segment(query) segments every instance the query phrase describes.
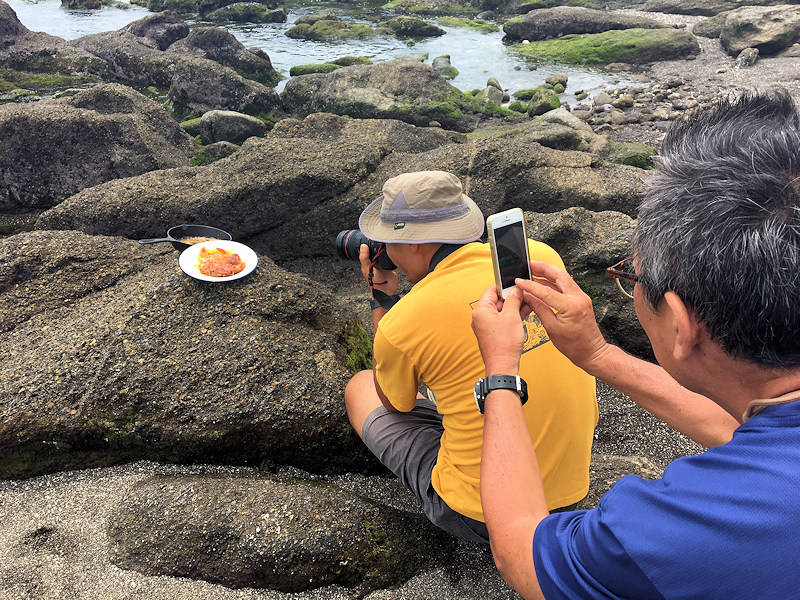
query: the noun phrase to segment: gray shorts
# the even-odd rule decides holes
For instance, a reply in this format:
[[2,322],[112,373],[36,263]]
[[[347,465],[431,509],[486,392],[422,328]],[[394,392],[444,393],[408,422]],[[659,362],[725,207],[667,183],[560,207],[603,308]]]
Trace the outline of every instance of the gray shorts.
[[425,515],[436,526],[460,538],[473,542],[490,543],[485,523],[464,516],[451,509],[438,495],[431,483],[432,470],[436,463],[443,431],[442,417],[436,410],[434,405],[427,400],[419,399],[415,408],[408,412],[393,413],[380,406],[368,415],[362,427],[362,439],[371,452],[409,488],[419,501]]

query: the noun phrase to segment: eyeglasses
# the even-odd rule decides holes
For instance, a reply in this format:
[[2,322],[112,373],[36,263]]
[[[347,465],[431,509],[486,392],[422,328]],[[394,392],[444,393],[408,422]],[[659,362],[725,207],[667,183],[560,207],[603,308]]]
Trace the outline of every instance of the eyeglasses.
[[641,280],[640,276],[634,272],[633,262],[633,258],[629,257],[619,262],[606,269],[606,273],[616,281],[617,285],[622,293],[629,298],[633,298],[633,292],[635,284]]

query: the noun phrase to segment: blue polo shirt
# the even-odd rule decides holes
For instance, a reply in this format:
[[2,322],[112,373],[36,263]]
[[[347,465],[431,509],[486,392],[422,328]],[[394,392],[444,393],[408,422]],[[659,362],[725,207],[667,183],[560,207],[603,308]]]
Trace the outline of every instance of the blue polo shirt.
[[768,407],[740,426],[729,443],[708,450],[699,455],[677,459],[668,466],[661,479],[650,481],[629,474],[618,481],[594,510],[555,514],[544,519],[536,529],[533,541],[534,568],[541,588],[547,600],[586,598],[693,598],[729,600],[733,598],[800,598],[800,400],[787,404]]

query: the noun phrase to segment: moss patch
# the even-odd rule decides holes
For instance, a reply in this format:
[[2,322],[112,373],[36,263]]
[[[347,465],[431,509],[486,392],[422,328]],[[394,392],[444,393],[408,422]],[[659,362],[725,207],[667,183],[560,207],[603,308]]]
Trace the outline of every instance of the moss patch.
[[187,133],[193,137],[199,136],[200,130],[200,126],[201,118],[196,118],[184,121],[179,124],[182,129]]
[[331,63],[319,63],[315,64],[297,65],[290,68],[290,75],[291,77],[315,73],[329,73],[343,66]]
[[347,358],[346,363],[347,367],[352,374],[355,374],[362,370],[373,368],[372,355],[372,342],[364,327],[360,323],[353,321],[345,321],[338,333],[338,338],[341,344],[344,346]]
[[632,166],[643,169],[653,169],[653,157],[655,153],[655,147],[639,142],[621,142],[609,139],[604,156],[607,161],[614,163]]
[[67,75],[44,73],[28,73],[6,69],[0,69],[0,92],[5,92],[19,88],[39,90],[42,89],[50,89],[63,88],[77,86],[89,83],[98,83],[102,80],[96,76],[83,74],[77,75]]
[[694,48],[698,48],[696,39],[688,31],[671,29],[644,29],[635,28],[626,30],[613,30],[597,34],[571,35],[552,40],[532,42],[528,44],[517,44],[510,46],[514,51],[526,57],[572,64],[606,64],[614,62],[643,63],[655,60],[684,57],[691,54]]
[[452,27],[459,27],[468,28],[483,33],[491,33],[499,31],[499,27],[496,25],[480,19],[473,19],[460,17],[446,16],[436,20],[441,25]]
[[365,39],[373,35],[373,31],[370,26],[361,24],[352,24],[337,20],[320,20],[310,25],[305,23],[297,25],[286,32],[286,36],[297,39],[304,39],[320,41],[346,39]]
[[373,64],[371,60],[367,57],[363,56],[344,56],[329,62],[333,64],[341,66],[364,65],[368,65]]

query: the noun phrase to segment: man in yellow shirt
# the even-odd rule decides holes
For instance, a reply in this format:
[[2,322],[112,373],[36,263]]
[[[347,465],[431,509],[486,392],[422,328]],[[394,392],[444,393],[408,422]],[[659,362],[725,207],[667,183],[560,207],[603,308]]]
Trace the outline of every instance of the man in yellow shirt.
[[[368,246],[361,246],[361,269],[373,293],[374,369],[356,374],[345,389],[345,401],[350,422],[370,450],[416,495],[427,517],[437,526],[465,540],[489,542],[480,501],[480,461],[484,419],[472,393],[475,381],[484,376],[484,365],[471,325],[473,307],[494,277],[489,245],[478,241],[484,231],[484,218],[478,206],[463,192],[458,177],[440,170],[401,174],[385,182],[382,195],[363,210],[358,226],[369,239],[385,243],[388,256],[414,285],[402,299],[397,297],[397,272],[380,268],[370,260]],[[532,315],[524,322],[526,342],[519,375],[528,383],[530,400],[524,406],[528,430],[539,458],[549,510],[571,508],[588,492],[591,445],[598,414],[594,378],[577,368],[553,346],[537,317]],[[559,255],[547,245],[529,240],[530,258],[564,268]],[[428,388],[428,399],[418,393],[421,382]]]

